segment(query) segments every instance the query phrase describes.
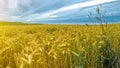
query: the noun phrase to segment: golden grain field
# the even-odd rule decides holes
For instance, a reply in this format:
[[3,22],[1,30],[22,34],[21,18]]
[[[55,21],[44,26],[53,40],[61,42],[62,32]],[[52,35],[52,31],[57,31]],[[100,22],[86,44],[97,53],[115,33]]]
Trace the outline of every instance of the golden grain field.
[[0,68],[104,68],[115,67],[119,67],[120,57],[120,24],[110,24],[112,25],[108,25],[102,26],[105,28],[104,29],[99,25],[1,25],[0,28]]

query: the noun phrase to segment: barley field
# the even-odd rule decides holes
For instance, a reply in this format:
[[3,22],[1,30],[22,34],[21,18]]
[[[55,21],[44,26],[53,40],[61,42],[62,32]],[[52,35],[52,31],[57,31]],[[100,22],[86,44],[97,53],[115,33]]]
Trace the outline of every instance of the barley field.
[[110,68],[114,67],[115,68],[119,68],[120,58],[120,24],[109,24],[107,25],[0,25],[0,68]]

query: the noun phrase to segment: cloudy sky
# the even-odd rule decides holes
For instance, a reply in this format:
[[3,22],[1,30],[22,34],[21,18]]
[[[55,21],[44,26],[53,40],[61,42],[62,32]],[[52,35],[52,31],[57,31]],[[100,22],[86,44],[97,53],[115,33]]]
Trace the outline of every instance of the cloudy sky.
[[[102,19],[104,19],[108,22],[119,22],[120,20],[120,10],[119,6],[120,4],[120,0],[1,0],[0,3],[0,21],[13,21],[28,22],[32,23],[31,22],[54,23],[81,23],[94,22],[98,22],[95,20],[96,12],[96,8],[98,5],[102,5],[101,8],[101,14],[103,14],[106,16]],[[90,11],[93,14],[90,16],[94,17],[90,20],[88,17]]]

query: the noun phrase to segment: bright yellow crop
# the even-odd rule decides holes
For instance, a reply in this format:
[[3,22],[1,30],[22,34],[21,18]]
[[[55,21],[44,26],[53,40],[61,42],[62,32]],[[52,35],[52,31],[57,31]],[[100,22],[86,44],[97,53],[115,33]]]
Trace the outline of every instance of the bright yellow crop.
[[[109,65],[115,66],[115,65],[111,63],[118,63],[120,56],[120,24],[110,24],[112,25],[103,26],[105,27],[104,30],[101,30],[101,26],[97,25],[15,25],[1,25],[0,28],[0,68],[101,68],[111,66]],[[108,60],[109,64],[106,63]],[[119,58],[119,59],[115,60],[117,59],[115,58]]]

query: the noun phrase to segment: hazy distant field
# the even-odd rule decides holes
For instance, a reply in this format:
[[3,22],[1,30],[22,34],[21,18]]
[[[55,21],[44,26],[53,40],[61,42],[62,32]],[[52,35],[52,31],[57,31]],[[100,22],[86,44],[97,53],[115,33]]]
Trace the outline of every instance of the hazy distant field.
[[0,28],[0,68],[102,68],[115,66],[117,67],[120,60],[120,35],[120,24],[113,24],[109,25],[102,26],[98,25],[73,25],[23,25],[1,25]]

